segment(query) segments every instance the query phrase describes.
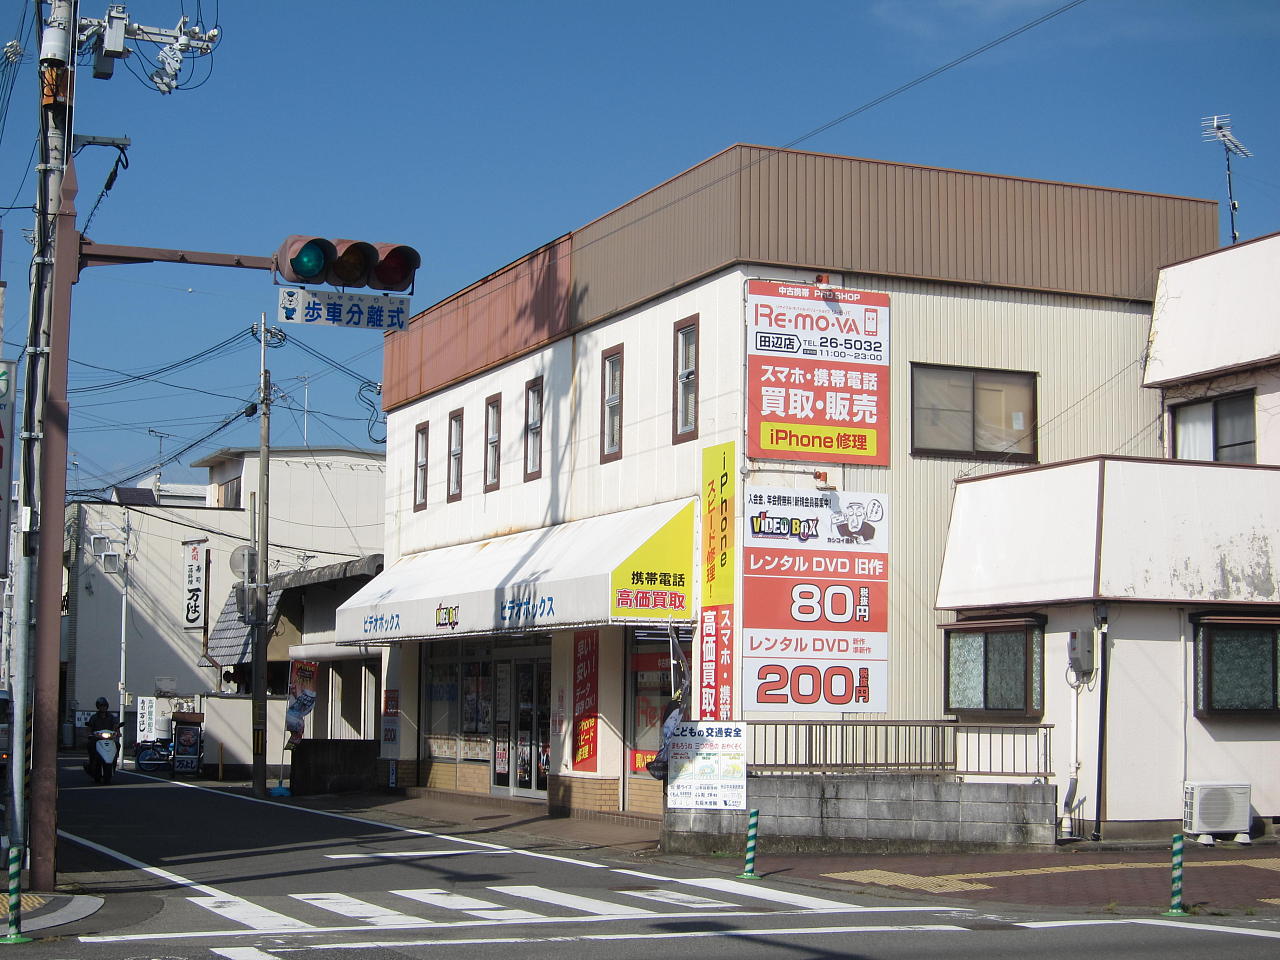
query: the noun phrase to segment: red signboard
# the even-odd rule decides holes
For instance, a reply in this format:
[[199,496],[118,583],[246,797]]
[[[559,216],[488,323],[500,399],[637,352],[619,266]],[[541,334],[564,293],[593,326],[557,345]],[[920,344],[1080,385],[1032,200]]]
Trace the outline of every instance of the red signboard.
[[572,768],[576,771],[593,772],[597,770],[598,718],[599,699],[598,689],[599,633],[594,630],[583,630],[574,633],[573,716],[573,741]]
[[884,294],[800,283],[750,280],[747,289],[746,318],[747,340],[747,455],[752,458],[846,464],[889,464],[889,297]]

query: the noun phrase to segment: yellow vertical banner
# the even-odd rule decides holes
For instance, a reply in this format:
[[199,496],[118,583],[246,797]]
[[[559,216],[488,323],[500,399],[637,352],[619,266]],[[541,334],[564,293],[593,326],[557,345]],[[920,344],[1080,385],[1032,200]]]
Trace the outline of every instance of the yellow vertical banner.
[[734,596],[735,554],[735,534],[734,519],[736,512],[735,476],[736,470],[734,441],[703,448],[701,496],[702,504],[702,530],[700,558],[702,579],[702,607],[732,604]]
[[699,561],[702,579],[701,606],[696,637],[698,692],[695,716],[703,720],[729,721],[734,718],[736,708],[734,690],[736,682],[734,601],[736,566],[736,459],[734,442],[728,442],[704,448],[700,494],[702,510]]

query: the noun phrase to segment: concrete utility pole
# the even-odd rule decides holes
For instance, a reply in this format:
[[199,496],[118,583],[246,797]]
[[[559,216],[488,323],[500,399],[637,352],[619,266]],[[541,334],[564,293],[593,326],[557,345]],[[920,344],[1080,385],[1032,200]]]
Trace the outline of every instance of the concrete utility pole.
[[252,783],[254,795],[260,798],[267,797],[267,649],[269,638],[268,605],[270,576],[268,570],[269,526],[269,479],[271,376],[266,364],[266,354],[269,335],[264,312],[258,330],[261,346],[259,411],[260,415],[259,477],[257,496],[257,581],[255,589],[253,640],[252,713]]
[[[63,540],[68,420],[67,373],[71,288],[84,261],[74,204],[77,188],[70,152],[74,122],[75,67],[83,44],[92,42],[95,54],[94,77],[110,77],[115,61],[131,54],[125,40],[166,43],[151,79],[163,93],[174,90],[185,55],[209,53],[219,37],[216,30],[205,33],[188,27],[185,16],[173,31],[130,24],[123,4],[111,4],[103,20],[80,20],[78,0],[51,0],[40,49],[39,82],[42,138],[39,162],[23,414],[20,441],[18,548],[14,571],[13,637],[15,673],[22,677],[15,685],[13,743],[24,744],[30,728],[31,762],[29,831],[24,787],[25,759],[19,752],[11,762],[12,847],[30,846],[30,886],[42,890],[55,889],[56,781]],[[33,673],[33,695],[29,722],[25,679]]]

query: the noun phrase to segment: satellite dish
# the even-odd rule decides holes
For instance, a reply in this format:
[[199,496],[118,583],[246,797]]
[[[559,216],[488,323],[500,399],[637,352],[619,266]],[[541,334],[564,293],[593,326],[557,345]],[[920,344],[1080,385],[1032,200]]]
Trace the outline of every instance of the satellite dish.
[[233,549],[230,556],[230,568],[233,574],[247,580],[253,580],[256,574],[257,550],[252,545],[242,544]]

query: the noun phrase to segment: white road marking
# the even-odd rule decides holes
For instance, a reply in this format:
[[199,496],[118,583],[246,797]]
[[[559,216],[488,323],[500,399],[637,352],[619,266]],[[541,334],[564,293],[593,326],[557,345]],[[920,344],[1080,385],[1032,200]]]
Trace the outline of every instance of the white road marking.
[[513,908],[504,908],[491,902],[434,888],[392,890],[391,893],[443,909],[457,911],[488,920],[517,920],[542,919],[544,915]]
[[360,920],[376,925],[404,927],[432,925],[432,921],[411,916],[340,893],[306,893],[289,895],[293,898],[350,919]]
[[271,954],[254,947],[228,947],[226,948],[212,948],[210,952],[231,960],[279,960]]
[[353,950],[392,949],[427,946],[438,947],[469,945],[493,945],[584,942],[589,941],[627,941],[738,938],[819,936],[882,933],[974,932],[963,927],[945,924],[906,924],[902,925],[882,925],[752,929],[703,931],[643,932],[612,934],[557,935],[541,937],[502,937],[486,938],[401,940],[315,943],[300,947],[287,947],[280,950]]
[[1227,926],[1220,926],[1215,924],[1177,920],[1143,919],[1133,919],[1125,921],[1136,924],[1166,927],[1172,927],[1182,930],[1192,929],[1204,932],[1215,932],[1275,939],[1280,939],[1280,931],[1275,931]]
[[740,896],[784,904],[809,910],[846,911],[860,908],[852,904],[783,891],[741,881],[713,877],[711,878],[685,879],[676,882]]
[[245,899],[223,895],[206,897],[189,897],[189,901],[225,918],[244,925],[254,930],[308,930],[315,929],[312,925],[265,908]]
[[701,897],[681,891],[661,888],[639,890],[617,890],[613,892],[660,902],[667,903],[686,908],[703,909],[726,907],[732,907],[736,905],[727,902]]
[[212,897],[227,897],[225,893],[213,887],[197,883],[189,879],[135,859],[123,853],[59,829],[57,835],[106,855],[130,866],[166,880],[178,886],[206,894]]
[[506,849],[497,850],[450,850],[442,851],[374,852],[335,854],[326,854],[324,858],[338,860],[374,858],[417,858],[474,855],[501,855],[510,854],[517,851]]
[[657,916],[653,911],[627,905],[617,904],[607,902],[534,885],[497,885],[487,888],[508,895],[550,904],[602,916]]

